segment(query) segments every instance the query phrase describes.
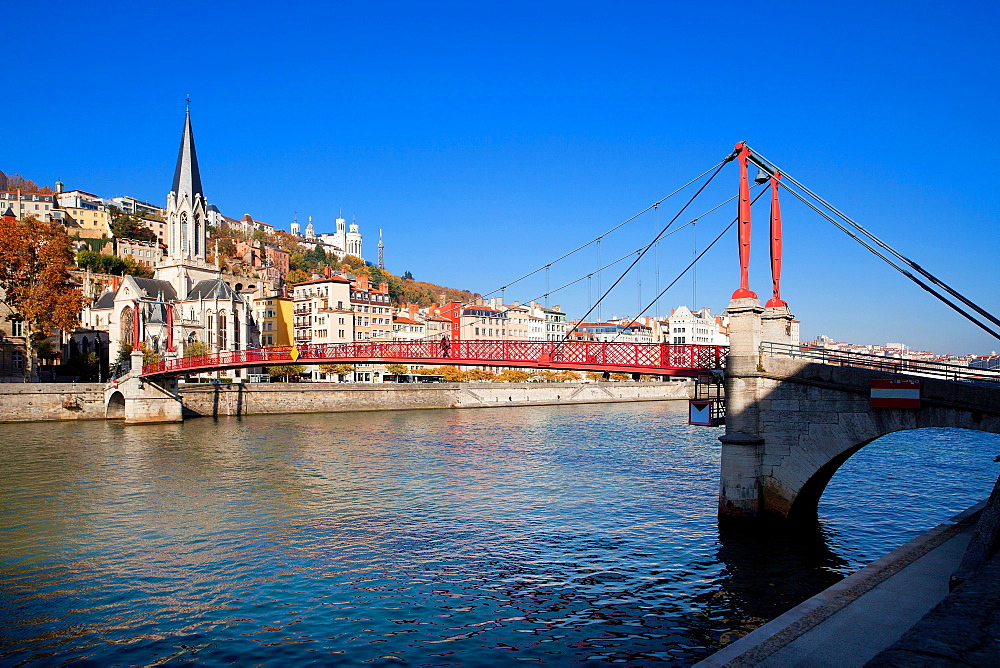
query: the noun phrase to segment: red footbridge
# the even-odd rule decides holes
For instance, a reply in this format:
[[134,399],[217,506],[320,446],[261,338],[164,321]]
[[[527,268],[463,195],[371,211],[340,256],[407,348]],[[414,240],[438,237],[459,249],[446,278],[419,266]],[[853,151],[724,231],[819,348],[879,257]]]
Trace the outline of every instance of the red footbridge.
[[290,347],[271,347],[224,352],[173,359],[143,366],[142,377],[172,377],[250,367],[294,364],[391,363],[428,365],[485,366],[510,367],[672,376],[699,376],[711,370],[724,368],[728,347],[705,345],[602,343],[578,341],[443,340],[423,340],[322,344],[313,344]]

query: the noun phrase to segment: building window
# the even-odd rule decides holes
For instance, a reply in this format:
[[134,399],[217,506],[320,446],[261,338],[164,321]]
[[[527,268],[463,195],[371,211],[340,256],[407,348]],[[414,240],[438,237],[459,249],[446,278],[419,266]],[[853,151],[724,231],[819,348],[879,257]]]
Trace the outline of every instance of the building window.
[[22,321],[11,321],[11,336],[18,337],[24,336],[24,327]]
[[22,352],[18,350],[12,351],[12,364],[14,370],[23,370],[24,366],[24,356]]

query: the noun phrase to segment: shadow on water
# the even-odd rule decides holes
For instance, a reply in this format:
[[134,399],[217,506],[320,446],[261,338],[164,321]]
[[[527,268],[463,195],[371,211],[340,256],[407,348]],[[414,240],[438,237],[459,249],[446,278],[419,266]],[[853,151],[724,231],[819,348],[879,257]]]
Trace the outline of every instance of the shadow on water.
[[756,526],[742,526],[723,523],[719,528],[719,545],[716,556],[722,568],[717,580],[718,590],[701,594],[695,604],[711,608],[722,614],[731,633],[713,640],[726,644],[746,634],[841,580],[849,564],[833,550],[834,538],[828,530],[818,523],[803,523],[792,525],[777,523],[762,523]]

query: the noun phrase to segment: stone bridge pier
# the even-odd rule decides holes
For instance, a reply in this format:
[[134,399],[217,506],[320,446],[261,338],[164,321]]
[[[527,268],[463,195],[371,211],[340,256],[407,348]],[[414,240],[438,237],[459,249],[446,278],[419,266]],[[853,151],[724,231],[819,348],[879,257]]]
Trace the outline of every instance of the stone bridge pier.
[[[123,419],[126,424],[146,424],[176,422],[183,422],[182,403],[178,390],[176,379],[163,379],[151,381],[140,378],[137,371],[133,371],[124,377],[107,385],[105,391],[106,419]],[[142,352],[134,352],[131,358],[132,370],[142,369]]]
[[921,377],[921,407],[917,409],[870,408],[870,380],[907,377],[882,371],[816,363],[788,357],[762,355],[760,341],[798,344],[797,327],[787,309],[762,308],[756,299],[734,299],[729,306],[731,346],[726,369],[726,434],[719,439],[722,443],[719,519],[814,519],[818,501],[831,477],[850,456],[875,439],[892,432],[928,427],[955,427],[1000,433],[1000,388]]

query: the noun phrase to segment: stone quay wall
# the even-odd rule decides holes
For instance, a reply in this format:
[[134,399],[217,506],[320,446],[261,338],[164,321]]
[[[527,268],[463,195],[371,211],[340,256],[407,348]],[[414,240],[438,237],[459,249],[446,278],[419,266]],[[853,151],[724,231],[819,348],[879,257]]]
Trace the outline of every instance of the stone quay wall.
[[476,408],[669,400],[684,400],[691,397],[693,382],[611,382],[607,383],[482,383],[368,384],[280,383],[257,384],[180,385],[185,417],[293,413],[456,408]]
[[64,420],[105,419],[105,385],[100,383],[19,383],[17,384],[0,384],[0,422],[53,421]]

